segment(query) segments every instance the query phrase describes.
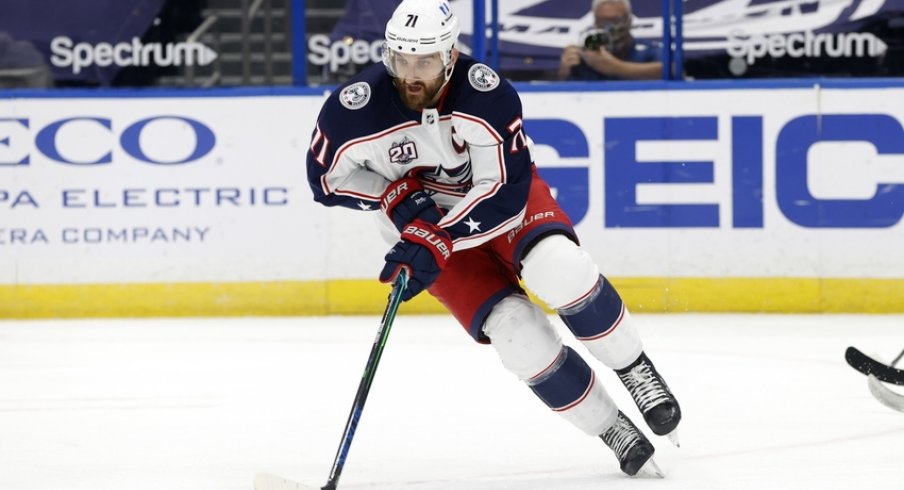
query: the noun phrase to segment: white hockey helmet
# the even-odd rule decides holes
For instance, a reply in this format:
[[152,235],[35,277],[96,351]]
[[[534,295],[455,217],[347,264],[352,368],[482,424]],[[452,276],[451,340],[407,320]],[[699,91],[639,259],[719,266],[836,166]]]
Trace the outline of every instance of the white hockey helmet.
[[383,62],[391,75],[396,76],[393,59],[394,53],[410,55],[427,55],[439,52],[444,69],[448,72],[452,57],[452,49],[456,44],[460,32],[459,21],[446,0],[403,0],[387,23],[385,33],[385,41],[383,53]]

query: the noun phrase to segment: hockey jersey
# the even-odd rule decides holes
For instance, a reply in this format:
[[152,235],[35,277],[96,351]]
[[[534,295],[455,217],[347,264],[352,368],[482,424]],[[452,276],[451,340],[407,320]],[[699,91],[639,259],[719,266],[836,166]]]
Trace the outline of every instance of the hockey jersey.
[[517,226],[524,216],[532,172],[531,142],[523,130],[521,101],[513,87],[489,67],[462,54],[457,61],[452,76],[437,107],[416,111],[407,108],[396,91],[392,78],[381,64],[370,66],[329,96],[318,117],[307,156],[307,176],[316,201],[328,206],[338,205],[361,210],[379,210],[382,193],[390,183],[406,176],[415,176],[445,214],[438,225],[451,234],[455,251],[477,246]]

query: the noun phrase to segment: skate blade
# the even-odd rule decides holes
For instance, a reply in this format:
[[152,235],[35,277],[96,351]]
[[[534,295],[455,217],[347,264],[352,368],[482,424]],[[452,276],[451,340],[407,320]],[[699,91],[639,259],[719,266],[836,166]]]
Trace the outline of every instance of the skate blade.
[[680,442],[679,442],[677,433],[677,429],[665,435],[668,439],[674,446],[679,447],[680,447]]
[[663,472],[651,457],[638,471],[634,477],[641,478],[664,478],[665,476],[664,472]]

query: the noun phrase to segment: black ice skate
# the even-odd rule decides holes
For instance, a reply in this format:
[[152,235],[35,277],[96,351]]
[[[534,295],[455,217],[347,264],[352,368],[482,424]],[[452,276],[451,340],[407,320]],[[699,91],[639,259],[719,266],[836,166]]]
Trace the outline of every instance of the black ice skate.
[[673,432],[681,419],[681,412],[678,402],[646,354],[642,353],[638,359],[624,369],[616,370],[618,376],[627,388],[651,430],[658,435],[668,435],[670,440],[677,446],[678,442],[676,436]]
[[614,452],[619,461],[621,470],[628,475],[635,476],[642,468],[644,473],[649,473],[660,477],[664,475],[652,459],[655,449],[643,433],[633,424],[629,418],[619,411],[615,424],[599,436]]

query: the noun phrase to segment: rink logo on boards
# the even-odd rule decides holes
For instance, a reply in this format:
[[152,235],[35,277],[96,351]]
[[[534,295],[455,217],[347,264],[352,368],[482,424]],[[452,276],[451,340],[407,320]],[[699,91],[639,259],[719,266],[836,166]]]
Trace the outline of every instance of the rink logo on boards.
[[84,69],[92,66],[105,67],[113,65],[121,67],[138,66],[207,66],[217,58],[217,53],[212,49],[198,42],[158,43],[144,43],[137,37],[133,37],[131,41],[113,44],[105,42],[94,44],[83,42],[75,43],[69,36],[59,36],[52,39],[50,43],[51,56],[50,61],[55,67],[64,68],[71,67],[72,73],[78,75]]
[[319,66],[329,65],[329,71],[336,72],[341,67],[350,63],[357,64],[366,64],[382,61],[383,38],[369,42],[361,39],[354,40],[350,39],[338,40],[331,43],[329,36],[325,34],[314,34],[308,40],[308,61],[313,64]]
[[169,187],[88,188],[63,188],[55,195],[48,195],[45,189],[31,190],[0,187],[0,210],[15,210],[19,208],[34,209],[53,207],[60,209],[110,209],[171,208],[231,208],[276,207],[289,205],[290,190],[285,187],[270,186],[262,187],[173,186]]
[[[769,120],[768,116],[684,116],[604,117],[603,122],[603,227],[608,228],[710,228],[765,229],[772,213],[777,213],[789,222],[805,228],[886,228],[900,225],[904,214],[904,130],[899,119],[889,114],[820,114],[801,114],[784,121]],[[539,172],[555,191],[561,208],[578,224],[587,216],[593,192],[587,163],[579,166],[539,167]],[[561,157],[588,160],[590,145],[583,129],[567,119],[531,119],[529,123],[534,144],[553,147]],[[657,159],[638,149],[658,147],[668,155]],[[767,124],[774,127],[778,123],[776,132],[766,132]],[[728,151],[713,151],[715,142]]]
[[758,59],[768,58],[773,59],[786,57],[793,58],[818,58],[824,56],[830,58],[857,58],[882,56],[887,50],[887,44],[871,33],[853,32],[829,33],[815,33],[811,31],[767,35],[761,34],[749,35],[741,31],[732,31],[728,36],[726,52],[733,59],[729,67],[735,75],[742,75],[746,70],[747,66],[754,65]]
[[113,163],[115,154],[121,152],[139,162],[157,165],[176,165],[194,162],[210,154],[216,145],[216,135],[208,125],[196,119],[179,115],[161,115],[144,118],[137,121],[123,121],[99,116],[88,115],[68,117],[50,122],[39,121],[29,118],[0,118],[0,167],[30,164],[34,156],[39,155],[57,163],[72,165],[97,165]]
[[0,246],[7,245],[47,245],[54,243],[66,245],[79,244],[88,245],[111,244],[159,244],[182,243],[201,243],[206,241],[211,228],[194,226],[164,227],[150,227],[137,226],[133,227],[104,228],[98,227],[75,228],[69,227],[54,230],[38,228],[0,228]]

